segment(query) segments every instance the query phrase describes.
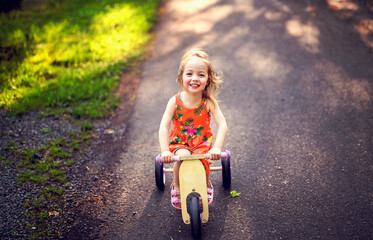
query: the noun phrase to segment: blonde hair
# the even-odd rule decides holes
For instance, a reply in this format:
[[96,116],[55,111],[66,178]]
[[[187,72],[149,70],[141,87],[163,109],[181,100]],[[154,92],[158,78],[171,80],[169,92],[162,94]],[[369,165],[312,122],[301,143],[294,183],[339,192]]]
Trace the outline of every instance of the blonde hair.
[[206,86],[202,93],[202,97],[205,97],[213,102],[214,106],[216,104],[218,99],[217,96],[221,89],[222,78],[213,68],[209,60],[209,56],[208,55],[205,51],[200,48],[192,48],[184,54],[181,60],[180,64],[177,78],[177,82],[179,83],[181,90],[183,87],[183,82],[182,78],[184,71],[185,66],[190,57],[191,57],[195,56],[200,58],[206,65],[208,70],[208,81]]

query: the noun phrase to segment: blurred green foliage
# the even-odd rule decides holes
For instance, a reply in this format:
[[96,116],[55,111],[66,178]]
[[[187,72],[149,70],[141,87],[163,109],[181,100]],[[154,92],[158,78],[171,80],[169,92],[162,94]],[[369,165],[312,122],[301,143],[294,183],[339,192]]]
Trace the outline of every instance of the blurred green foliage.
[[18,10],[0,14],[0,93],[0,107],[5,108],[16,114],[20,114],[37,109],[42,109],[53,115],[69,114],[77,118],[85,117],[96,118],[108,116],[121,100],[112,94],[119,82],[121,72],[134,65],[139,61],[145,52],[145,46],[152,36],[149,32],[156,20],[159,0],[93,0],[89,1],[77,0],[45,0],[40,4],[28,9]]

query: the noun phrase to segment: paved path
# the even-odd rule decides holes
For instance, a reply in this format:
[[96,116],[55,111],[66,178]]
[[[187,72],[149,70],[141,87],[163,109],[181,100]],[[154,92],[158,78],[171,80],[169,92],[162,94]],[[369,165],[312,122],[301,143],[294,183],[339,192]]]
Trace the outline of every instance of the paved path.
[[[220,96],[222,109],[229,125],[229,133],[225,146],[232,151],[232,189],[242,193],[240,197],[225,199],[230,193],[221,186],[221,175],[215,172],[211,178],[215,186],[215,200],[210,209],[210,221],[203,225],[203,236],[207,239],[367,239],[373,236],[373,111],[372,106],[373,72],[372,34],[367,34],[365,26],[355,27],[359,22],[366,23],[365,11],[346,6],[342,11],[333,11],[321,2],[305,1],[191,0],[178,0],[164,2],[163,15],[156,29],[156,38],[151,58],[144,64],[134,112],[127,128],[127,150],[122,155],[116,174],[121,177],[123,185],[118,187],[116,194],[111,197],[111,218],[107,219],[109,227],[102,232],[101,239],[191,239],[190,226],[182,224],[180,212],[171,207],[168,188],[163,192],[157,191],[154,181],[154,157],[159,151],[157,131],[159,123],[168,99],[179,90],[175,81],[180,58],[185,50],[193,46],[203,47],[211,56],[216,69],[223,71],[225,80]],[[167,175],[166,186],[171,183],[171,175]]]

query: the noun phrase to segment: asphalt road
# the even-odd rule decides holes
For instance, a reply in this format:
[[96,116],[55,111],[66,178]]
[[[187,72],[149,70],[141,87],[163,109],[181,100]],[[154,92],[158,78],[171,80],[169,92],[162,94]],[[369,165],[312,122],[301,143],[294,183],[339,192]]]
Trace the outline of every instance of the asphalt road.
[[242,193],[239,197],[226,199],[230,191],[222,188],[221,173],[212,173],[212,181],[215,187],[215,199],[210,208],[210,221],[202,226],[204,239],[373,239],[373,111],[372,107],[373,81],[373,60],[372,11],[350,1],[344,1],[351,4],[328,7],[324,1],[236,0],[219,1],[215,0],[166,0],[164,4],[162,16],[155,30],[155,39],[151,58],[144,63],[140,83],[132,116],[127,126],[126,149],[120,156],[120,162],[114,173],[122,179],[114,194],[110,198],[110,212],[106,221],[107,227],[101,232],[100,239],[191,239],[190,226],[183,224],[180,212],[171,206],[169,188],[173,176],[167,175],[165,192],[157,190],[154,179],[154,156],[160,151],[158,141],[158,126],[168,99],[179,90],[175,81],[180,58],[185,50],[193,46],[203,47],[209,54],[216,69],[223,72],[225,81],[220,96],[220,105],[229,125],[229,131],[225,146],[232,152],[232,189]]

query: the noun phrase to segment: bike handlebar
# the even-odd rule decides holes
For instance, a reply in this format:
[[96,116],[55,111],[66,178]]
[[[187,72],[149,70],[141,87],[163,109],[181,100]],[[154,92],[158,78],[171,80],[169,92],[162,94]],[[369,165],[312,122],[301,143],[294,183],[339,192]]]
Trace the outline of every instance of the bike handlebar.
[[[209,153],[205,154],[192,155],[186,156],[173,156],[173,161],[177,161],[192,160],[209,159],[211,158],[211,154]],[[221,152],[220,157],[221,158],[230,158],[230,152],[227,150],[223,151],[225,152]],[[156,158],[157,163],[161,164],[163,162],[162,159],[161,155],[158,155]]]

